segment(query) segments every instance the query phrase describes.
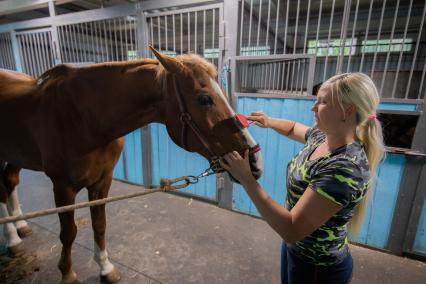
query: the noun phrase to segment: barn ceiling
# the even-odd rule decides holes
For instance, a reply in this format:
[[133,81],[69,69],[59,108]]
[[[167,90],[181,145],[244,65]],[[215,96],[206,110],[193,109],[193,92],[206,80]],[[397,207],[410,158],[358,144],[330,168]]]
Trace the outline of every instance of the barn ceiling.
[[[15,22],[29,20],[39,18],[48,17],[49,13],[48,4],[49,0],[0,0],[0,25]],[[56,14],[58,15],[81,11],[126,4],[127,3],[138,2],[138,0],[55,0]]]

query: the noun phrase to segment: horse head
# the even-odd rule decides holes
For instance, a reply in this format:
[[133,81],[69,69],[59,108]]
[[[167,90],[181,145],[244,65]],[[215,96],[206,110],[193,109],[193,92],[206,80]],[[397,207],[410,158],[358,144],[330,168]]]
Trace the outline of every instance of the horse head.
[[256,179],[260,177],[262,172],[262,159],[259,146],[248,131],[247,126],[240,120],[216,81],[217,73],[215,66],[201,57],[193,54],[177,56],[176,58],[162,54],[151,47],[152,51],[161,64],[157,76],[162,84],[166,102],[164,121],[171,139],[179,146],[190,152],[196,152],[208,159],[217,173],[221,171],[218,160],[225,154],[234,150],[242,154],[249,148],[249,157],[252,174]]

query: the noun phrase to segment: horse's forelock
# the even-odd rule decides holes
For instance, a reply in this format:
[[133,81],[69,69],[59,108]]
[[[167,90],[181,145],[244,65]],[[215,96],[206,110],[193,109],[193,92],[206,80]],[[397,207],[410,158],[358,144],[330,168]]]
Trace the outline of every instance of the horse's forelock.
[[[214,79],[217,77],[217,71],[215,65],[214,65],[202,57],[196,54],[183,54],[175,57],[178,61],[188,68],[191,69],[195,77],[200,79],[204,77],[206,73],[210,77]],[[156,78],[160,85],[163,91],[165,91],[167,84],[167,70],[160,64],[159,64],[156,75]]]

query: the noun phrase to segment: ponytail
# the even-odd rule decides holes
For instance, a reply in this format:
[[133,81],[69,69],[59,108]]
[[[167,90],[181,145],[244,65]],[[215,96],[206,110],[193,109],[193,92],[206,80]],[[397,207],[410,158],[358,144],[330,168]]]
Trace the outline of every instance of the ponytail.
[[367,188],[366,187],[367,192],[362,200],[355,210],[354,215],[349,224],[349,228],[351,232],[357,234],[361,228],[364,218],[370,195],[374,189],[376,178],[377,168],[380,162],[384,157],[385,152],[384,150],[383,137],[381,124],[376,118],[367,120],[365,124],[359,126],[358,136],[362,143],[368,159],[371,178]]

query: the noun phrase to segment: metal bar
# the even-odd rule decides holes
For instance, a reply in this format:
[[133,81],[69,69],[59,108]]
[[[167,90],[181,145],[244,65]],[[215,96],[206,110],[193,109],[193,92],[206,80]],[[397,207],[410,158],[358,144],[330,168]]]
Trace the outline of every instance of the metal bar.
[[[97,22],[93,22],[94,38],[94,39],[96,50],[95,62],[100,62],[99,57],[100,59],[100,51],[99,38],[99,34],[97,24]],[[120,19],[118,19],[119,21],[120,24]],[[120,32],[121,34],[121,31]]]
[[[239,42],[240,50],[237,51],[237,54],[240,54],[241,52],[241,47],[243,47],[243,34],[244,12],[244,6],[245,0],[242,0],[241,3],[240,21],[240,38]],[[205,16],[205,10],[204,12],[204,18]]]
[[42,51],[41,55],[42,59],[42,65],[44,70],[42,72],[46,71],[49,67],[48,61],[48,57],[47,56],[49,55],[48,48],[47,39],[46,41],[47,34],[45,33],[40,33],[40,40],[42,47]]
[[315,66],[316,62],[315,57],[307,58],[308,61],[309,59],[309,67],[307,81],[307,95],[312,95],[313,84],[314,80],[315,72]]
[[[423,9],[423,11],[422,18],[419,31],[418,30],[418,35],[416,45],[412,63],[410,70],[409,78],[407,88],[406,87],[405,99],[408,99],[408,94],[411,86],[411,82],[417,56],[418,48],[420,44],[421,36],[423,28],[426,10],[426,2]],[[421,86],[419,90],[417,98],[420,99],[421,91],[423,86]],[[425,75],[423,71],[422,78],[422,83],[423,85],[424,75]],[[402,45],[402,50],[404,47],[404,45]]]
[[[259,5],[259,12],[258,16],[259,15],[257,20],[258,20],[257,38],[256,43],[257,48],[259,45],[260,29],[261,24],[262,8],[262,0],[260,0]],[[266,33],[268,34],[269,31],[267,29]]]
[[[107,32],[111,31],[109,30],[107,30],[106,24],[106,20],[104,20],[102,21],[104,33],[104,39],[105,45],[104,45],[106,52],[107,61],[111,61],[109,51],[109,36],[107,36]],[[131,33],[130,34],[131,36]]]
[[[23,70],[23,63],[24,57],[21,45],[18,40],[18,38],[15,32],[16,31],[12,31],[11,33],[10,31],[11,48],[13,52],[13,56],[15,64],[15,68],[18,72],[22,72]],[[22,57],[22,61],[21,59]]]
[[125,42],[124,40],[125,46],[126,53],[125,51],[125,57],[124,57],[127,62],[128,58],[128,37],[127,33],[128,35],[127,26],[127,18],[125,17],[123,17],[124,29],[124,34]]
[[13,70],[11,69],[14,69],[10,66],[12,66],[11,55],[9,47],[7,35],[6,34],[2,34],[0,38],[1,39],[1,43],[0,45],[4,45],[5,47],[5,52],[1,57],[4,64],[3,66],[7,69]]
[[[393,86],[391,98],[394,98],[395,96],[396,87],[398,80],[401,62],[402,58],[403,48],[401,48],[398,59],[397,69],[396,72]],[[413,0],[410,0],[409,9],[408,9],[406,22],[404,30],[402,46],[405,44],[405,41],[407,33],[412,8]]]
[[282,71],[281,78],[282,76],[281,81],[281,86],[280,91],[284,91],[284,83],[285,73],[286,63],[284,60],[282,65],[282,69],[281,73]]
[[173,50],[176,54],[176,40],[175,25],[175,14],[172,15],[173,25]]
[[275,32],[274,43],[274,54],[276,54],[277,41],[278,35],[278,28],[279,14],[280,8],[279,6],[281,1],[277,1],[277,5],[276,22]]
[[269,46],[268,41],[269,31],[270,17],[271,1],[271,0],[268,1],[268,5],[267,22],[266,33],[265,46]]
[[35,43],[35,48],[37,56],[36,59],[36,64],[37,72],[36,76],[38,76],[42,74],[42,67],[43,69],[42,62],[42,53],[40,39],[39,40],[40,36],[41,33],[36,33],[32,34],[34,45]]
[[[216,24],[215,15],[215,9],[213,9],[212,20],[212,47],[213,51],[215,47],[215,28]],[[214,62],[213,57],[212,58],[212,62]]]
[[384,13],[386,5],[386,0],[384,0],[383,3],[382,7],[381,16],[380,20],[378,33],[376,43],[376,49],[374,53],[372,66],[371,70],[370,77],[373,77],[374,69],[375,69],[375,65],[377,57],[377,52],[378,54],[377,48],[381,37],[381,33],[383,21]]
[[89,31],[89,25],[88,23],[84,23],[82,27],[83,28],[82,43],[83,43],[84,57],[85,62],[89,62],[91,61],[90,52]]
[[[300,5],[300,0],[298,0],[297,3],[296,15],[295,30],[294,34],[293,49],[293,54],[297,53],[296,52],[297,40],[298,24],[299,19]],[[293,70],[294,72],[294,69]]]
[[289,10],[289,4],[290,0],[287,0],[286,17],[285,27],[284,38],[283,50],[283,54],[286,54],[287,36],[288,26]]
[[68,62],[70,61],[69,48],[67,43],[66,28],[68,27],[64,26],[60,26],[60,30],[61,48],[63,53],[63,57],[65,61],[63,62]]
[[286,90],[288,90],[290,85],[290,65],[292,61],[291,61],[287,63],[287,71],[286,86]]
[[180,47],[181,45],[180,54],[184,53],[183,52],[183,15],[181,12],[180,17]]
[[20,56],[18,56],[18,58],[22,58],[22,68],[23,66],[22,72],[26,73],[30,75],[29,65],[28,62],[28,58],[29,58],[26,46],[26,35],[18,36],[20,35],[15,35],[16,41],[16,43],[20,50]]
[[[384,67],[383,74],[380,86],[380,90],[379,93],[381,97],[382,95],[382,93],[384,84],[386,77],[388,66],[390,54],[392,46],[392,42],[394,35],[395,28],[396,24],[397,16],[399,8],[400,0],[397,0],[397,3],[395,9],[392,26],[389,44],[389,48],[386,55],[385,65]],[[419,36],[421,33],[420,31]]]
[[27,49],[28,52],[30,56],[28,58],[28,64],[30,68],[30,74],[33,76],[35,76],[36,72],[34,68],[35,66],[34,62],[35,54],[32,52],[35,51],[32,46],[31,38],[31,34],[26,34],[25,37],[26,37]]
[[[305,33],[303,50],[303,54],[307,53],[306,52],[307,36],[308,32],[309,20],[310,16],[310,12],[311,0],[309,0],[308,3],[307,13]],[[306,62],[304,59],[303,64],[303,70],[302,75],[300,89],[302,93],[303,90],[304,81],[305,67],[306,66],[305,63]],[[298,65],[298,69],[300,66],[301,65]]]
[[302,96],[289,93],[288,93],[284,91],[281,93],[245,93],[237,92],[233,94],[237,97],[245,97],[264,98],[283,98],[298,99],[314,101],[316,97],[314,96]]
[[157,19],[157,28],[158,44],[158,48],[161,52],[161,35],[160,26],[161,28],[160,20],[160,16],[158,16]]
[[[188,12],[187,15],[187,36],[188,48],[188,52],[192,51],[191,50],[190,41],[190,12]],[[214,24],[213,22],[213,26],[214,28]],[[214,32],[213,33],[214,35]]]
[[42,67],[43,69],[42,62],[42,53],[40,39],[40,34],[42,33],[35,33],[33,34],[32,34],[34,45],[35,43],[35,48],[37,56],[36,61],[37,75],[38,77],[42,72]]
[[71,34],[70,35],[72,38],[71,42],[73,47],[73,62],[78,62],[78,53],[77,42],[75,28],[75,24],[74,24],[70,26],[71,30]]
[[197,22],[198,18],[197,20],[198,16],[197,11],[195,11],[195,20],[194,25],[195,23],[194,27],[195,25],[194,30],[195,28],[194,35],[194,41],[195,45],[194,52],[197,53]]
[[[354,16],[354,20],[352,29],[351,44],[351,48],[349,52],[348,62],[346,72],[349,72],[350,68],[350,64],[352,55],[352,48],[357,48],[355,47],[354,46],[354,38],[356,26],[358,14],[359,4],[359,0],[357,0],[355,12]],[[355,51],[356,53],[356,50]]]
[[321,0],[320,3],[319,12],[317,28],[315,44],[315,55],[317,55],[318,49],[319,32],[321,23],[322,9],[323,0]]
[[78,52],[78,62],[84,62],[83,55],[83,49],[81,37],[81,24],[76,24],[76,32],[77,30],[76,37],[76,44]]
[[275,87],[276,77],[276,67],[278,63],[277,61],[277,63],[273,63],[273,68],[272,83],[272,88],[275,92],[276,89]]
[[324,82],[327,74],[328,53],[329,45],[330,47],[331,32],[333,21],[334,16],[335,0],[333,0],[332,5],[331,15],[330,20],[328,36],[327,41],[327,49],[324,66],[323,79],[322,81]]
[[[300,4],[300,0],[298,0],[297,3],[296,17],[295,28],[294,38],[293,45],[293,54],[296,54],[297,42],[297,36],[299,21]],[[297,88],[298,82],[299,72],[297,72],[296,83],[296,91],[297,93]],[[293,64],[293,68],[292,73],[295,74],[295,64]],[[292,83],[294,83],[294,79],[293,78]],[[297,62],[300,64],[300,61]],[[299,66],[300,68],[300,65]]]
[[105,20],[100,20],[99,22],[98,20],[99,32],[100,30],[99,36],[100,36],[99,40],[101,51],[102,62],[104,62],[106,61],[105,57],[107,54],[106,34],[106,32],[105,27],[103,21]]
[[[204,5],[196,7],[182,8],[178,10],[179,15],[180,13],[185,14],[189,12],[193,12],[197,11],[199,12],[205,10],[217,9],[221,7],[222,3],[216,3],[212,4]],[[162,16],[166,15],[177,14],[177,12],[172,10],[173,11],[167,11],[155,13],[149,13],[149,16],[152,17]],[[195,1],[191,1],[187,0],[191,3],[187,3],[193,5]],[[211,0],[204,0],[204,2],[211,2]],[[164,8],[170,8],[170,2],[169,5]],[[144,11],[147,11],[146,7],[144,7]],[[153,9],[157,9],[159,8],[155,8]],[[181,0],[178,1],[182,2]]]
[[65,59],[65,56],[63,55],[65,55],[63,51],[63,44],[61,36],[62,27],[61,26],[57,26],[57,31],[58,43],[58,47],[61,61],[62,63]]
[[[115,53],[116,57],[115,60],[118,61],[119,61],[118,44],[117,27],[116,19],[114,17],[114,33],[115,49]],[[151,26],[152,28],[152,25]]]
[[[106,41],[107,59],[109,61],[113,61],[113,47],[112,36],[111,19],[107,19],[104,25],[104,27],[105,31],[108,31],[108,37],[106,37]],[[106,36],[107,32],[105,32],[105,33]],[[83,35],[84,37],[84,34]]]
[[203,52],[205,57],[205,49],[206,43],[205,45],[206,33],[206,10],[204,10],[203,13]]
[[165,50],[169,51],[168,44],[168,26],[167,17],[169,16],[165,15],[164,18],[165,35],[165,46],[166,46]]
[[250,3],[250,11],[249,22],[249,26],[248,43],[248,47],[252,46],[251,45],[251,33],[252,23],[252,19],[253,15],[252,17],[253,4],[253,0],[251,0]]
[[360,65],[359,72],[362,72],[363,63],[365,54],[366,53],[362,51],[363,46],[363,42],[366,43],[367,41],[369,30],[370,22],[371,18],[372,8],[374,0],[371,0],[370,4],[368,17],[365,34],[364,40],[361,43],[361,51],[362,55],[361,56],[361,60]]
[[[50,69],[52,67],[58,63],[61,61],[57,62],[56,60],[54,52],[56,52],[53,50],[57,50],[56,47],[57,46],[52,46],[52,48],[50,50],[50,59],[48,68]],[[49,44],[52,43],[56,42],[56,45],[58,41],[56,40],[55,42],[53,39],[53,34],[49,33],[48,34],[48,42]],[[58,56],[59,58],[61,57],[59,56]]]
[[[336,73],[341,73],[343,62],[345,49],[346,41],[346,33],[348,25],[350,14],[351,4],[351,0],[346,0],[345,3],[344,8],[344,12],[342,22],[340,38],[340,45],[339,47],[340,51],[336,68]],[[343,40],[343,45],[342,43]]]

